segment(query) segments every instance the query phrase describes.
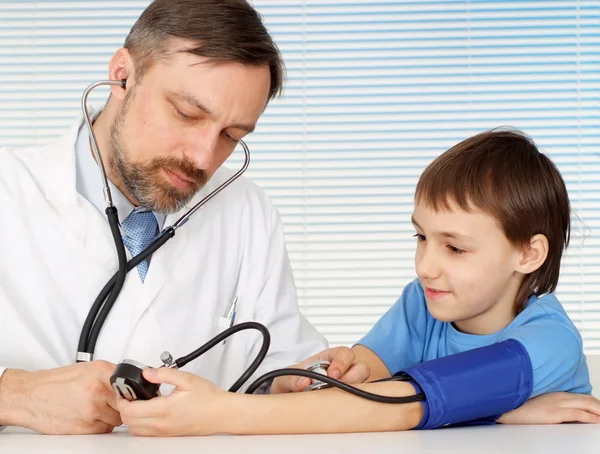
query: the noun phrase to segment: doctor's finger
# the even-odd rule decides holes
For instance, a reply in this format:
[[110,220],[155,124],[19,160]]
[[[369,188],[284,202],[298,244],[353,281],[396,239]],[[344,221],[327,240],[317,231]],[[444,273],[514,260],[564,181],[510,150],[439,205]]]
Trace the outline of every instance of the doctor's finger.
[[350,348],[344,347],[339,347],[338,349],[329,349],[329,357],[324,359],[328,359],[331,363],[327,370],[329,376],[337,379],[344,375],[347,372],[354,362],[355,356],[354,352]]
[[119,426],[122,424],[121,416],[119,412],[107,405],[105,410],[98,416],[98,420],[106,424],[114,427]]
[[104,391],[102,396],[101,398],[105,401],[106,405],[110,407],[113,410],[117,412],[119,411],[117,398],[118,396],[114,389],[111,386]]
[[116,412],[119,412],[119,410],[116,398],[112,399],[113,398],[108,398],[106,402],[107,406]]
[[[275,378],[271,386],[271,394],[285,393],[298,392],[302,391],[311,384],[311,379],[304,377],[304,378],[297,375],[286,375]],[[304,369],[299,367],[293,366],[295,367],[289,367],[289,369]]]
[[353,363],[350,367],[346,372],[340,379],[342,382],[350,384],[356,384],[363,383],[369,378],[370,374],[370,369],[366,363]]
[[85,430],[81,433],[94,434],[107,434],[113,431],[115,426],[111,424],[107,424],[106,422],[100,420],[96,420]]

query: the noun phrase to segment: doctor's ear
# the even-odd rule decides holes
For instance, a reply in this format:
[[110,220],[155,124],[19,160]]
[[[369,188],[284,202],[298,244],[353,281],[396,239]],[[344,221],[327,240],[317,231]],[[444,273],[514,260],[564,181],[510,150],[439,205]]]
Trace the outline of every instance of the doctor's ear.
[[114,97],[122,101],[125,97],[127,89],[132,87],[127,87],[126,82],[132,75],[133,69],[133,64],[131,56],[128,50],[124,48],[119,48],[115,53],[111,59],[109,65],[109,80],[118,80],[122,82],[121,85],[117,85],[111,86],[111,97]]

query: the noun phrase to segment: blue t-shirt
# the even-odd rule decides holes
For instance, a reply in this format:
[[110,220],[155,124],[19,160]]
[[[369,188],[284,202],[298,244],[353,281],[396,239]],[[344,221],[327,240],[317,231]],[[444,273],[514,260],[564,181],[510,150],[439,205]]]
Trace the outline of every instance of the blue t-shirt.
[[392,374],[417,364],[513,338],[523,345],[529,354],[533,369],[533,397],[550,392],[561,391],[586,394],[590,394],[592,389],[580,334],[553,293],[540,297],[532,296],[528,301],[525,309],[504,329],[490,335],[475,335],[462,333],[455,329],[451,323],[438,321],[428,311],[423,289],[419,281],[415,280],[405,287],[401,297],[392,307],[358,343],[370,349],[380,357]]

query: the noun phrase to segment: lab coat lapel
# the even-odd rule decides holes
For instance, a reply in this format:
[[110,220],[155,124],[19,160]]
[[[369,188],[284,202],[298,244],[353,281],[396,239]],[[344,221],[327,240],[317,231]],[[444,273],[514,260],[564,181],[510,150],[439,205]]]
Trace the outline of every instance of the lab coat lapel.
[[[190,239],[186,224],[177,229],[174,237],[169,240],[153,255],[146,278],[142,285],[139,275],[129,277],[136,277],[130,288],[145,297],[141,299],[136,297],[136,304],[133,315],[133,324],[137,323],[142,317],[168,279],[170,279],[178,269],[177,265]],[[176,222],[212,191],[221,180],[215,175],[193,198],[190,202],[179,211],[166,217],[164,227],[171,226]],[[202,208],[191,217],[198,223],[199,218],[206,219],[206,208]]]
[[[174,237],[169,240],[153,255],[146,278],[142,285],[139,276],[130,276],[136,278],[134,284],[129,288],[144,295],[143,299],[137,298],[136,306],[133,315],[133,324],[137,323],[142,317],[168,279],[170,279],[177,271],[177,265],[190,239],[186,224],[177,229]],[[191,201],[178,212],[167,216],[164,223],[165,227],[173,225],[175,223],[216,187],[218,183],[211,180],[195,195]],[[206,208],[201,208],[200,212],[196,212],[192,218],[197,222],[199,217],[205,218],[206,212]]]

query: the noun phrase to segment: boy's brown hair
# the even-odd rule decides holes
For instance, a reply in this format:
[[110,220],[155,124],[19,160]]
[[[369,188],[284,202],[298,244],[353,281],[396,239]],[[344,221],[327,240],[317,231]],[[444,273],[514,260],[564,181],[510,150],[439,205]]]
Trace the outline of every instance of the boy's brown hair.
[[528,299],[533,294],[538,295],[555,290],[559,279],[561,257],[570,240],[570,204],[566,187],[560,172],[549,158],[540,152],[530,138],[518,130],[493,130],[476,135],[457,144],[434,160],[420,176],[414,199],[425,203],[436,211],[448,210],[452,201],[467,212],[478,209],[496,218],[509,242],[518,248],[528,244],[532,236],[543,233],[548,240],[548,255],[542,266],[536,271],[525,276],[517,293],[515,304],[517,314],[523,310]]

